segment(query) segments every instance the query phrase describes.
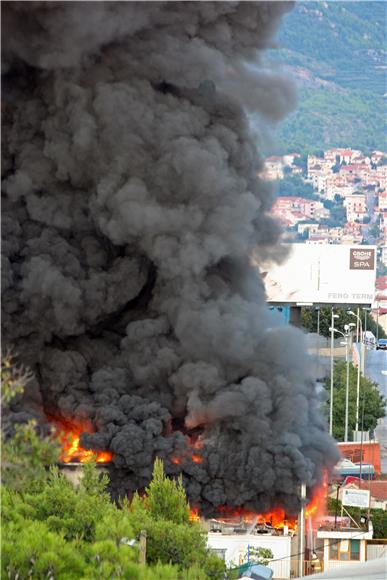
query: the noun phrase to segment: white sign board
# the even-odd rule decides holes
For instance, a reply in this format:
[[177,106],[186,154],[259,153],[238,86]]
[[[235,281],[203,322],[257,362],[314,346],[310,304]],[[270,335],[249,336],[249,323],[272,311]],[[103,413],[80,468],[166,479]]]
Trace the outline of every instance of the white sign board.
[[280,304],[363,304],[371,305],[374,300],[375,292],[376,268],[376,246],[291,244],[285,247],[289,249],[289,255],[282,264],[266,263],[259,266],[265,286],[268,302]]
[[347,489],[343,489],[342,494],[342,504],[345,506],[350,506],[362,508],[368,508],[369,506],[370,493],[369,490]]

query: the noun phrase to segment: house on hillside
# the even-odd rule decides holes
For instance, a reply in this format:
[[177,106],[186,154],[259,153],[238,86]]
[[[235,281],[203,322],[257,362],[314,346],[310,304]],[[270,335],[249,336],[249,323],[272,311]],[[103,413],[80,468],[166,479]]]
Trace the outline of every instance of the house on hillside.
[[344,205],[346,208],[346,216],[347,222],[352,223],[358,221],[363,222],[367,214],[367,206],[366,195],[363,193],[355,193],[345,198]]
[[387,190],[386,190],[379,192],[377,195],[377,208],[379,213],[382,213],[387,212]]
[[267,181],[279,180],[283,179],[284,175],[284,162],[282,156],[271,156],[265,159],[264,168],[260,176],[264,179],[269,180]]

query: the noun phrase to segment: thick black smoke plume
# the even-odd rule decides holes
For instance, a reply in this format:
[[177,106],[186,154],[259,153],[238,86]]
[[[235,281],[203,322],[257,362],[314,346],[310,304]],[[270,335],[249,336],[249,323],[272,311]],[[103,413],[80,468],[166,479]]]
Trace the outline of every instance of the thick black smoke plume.
[[[289,83],[264,68],[260,58],[290,3],[242,2],[3,2],[3,98],[3,215],[3,325],[4,339],[36,373],[26,398],[13,406],[13,421],[21,421],[32,413],[46,419],[90,419],[97,433],[83,436],[83,445],[113,451],[112,484],[116,493],[126,493],[149,482],[154,456],[164,457],[168,473],[183,473],[190,500],[209,514],[222,504],[261,511],[280,505],[293,512],[298,506],[298,485],[303,480],[311,489],[320,482],[323,469],[336,461],[336,450],[326,432],[300,332],[270,327],[262,282],[250,261],[278,257],[279,228],[270,215],[272,200],[270,189],[256,177],[261,165],[244,111],[253,111],[272,123],[282,117],[295,102]],[[189,449],[193,442],[204,461],[195,464]]]

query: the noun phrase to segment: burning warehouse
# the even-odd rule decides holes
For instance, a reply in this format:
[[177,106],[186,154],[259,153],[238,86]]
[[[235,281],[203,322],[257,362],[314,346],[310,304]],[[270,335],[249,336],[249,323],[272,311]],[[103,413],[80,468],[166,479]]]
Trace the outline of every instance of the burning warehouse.
[[[94,450],[108,458],[113,495],[129,494],[149,483],[155,456],[163,458],[168,474],[182,474],[191,503],[205,515],[215,515],[222,506],[262,513],[278,507],[295,514],[299,507],[299,483],[306,482],[309,496],[320,485],[323,471],[337,462],[336,450],[325,429],[301,334],[296,329],[270,328],[262,281],[250,261],[281,260],[278,225],[270,215],[273,198],[269,186],[257,177],[263,166],[256,145],[265,135],[251,136],[248,113],[262,119],[262,126],[278,121],[294,105],[294,91],[286,79],[264,67],[262,56],[290,3],[272,2],[95,2],[9,2],[4,5],[3,92],[4,141],[3,182],[3,338],[35,375],[24,396],[15,403],[5,421],[8,426],[35,417],[43,428],[58,424],[79,439],[75,449]],[[66,448],[64,457],[75,455]]]

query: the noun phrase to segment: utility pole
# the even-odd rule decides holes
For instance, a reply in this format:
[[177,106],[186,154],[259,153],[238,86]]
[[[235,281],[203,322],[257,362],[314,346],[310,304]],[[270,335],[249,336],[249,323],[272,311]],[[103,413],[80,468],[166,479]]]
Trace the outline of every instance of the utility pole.
[[305,552],[305,514],[306,492],[306,484],[302,482],[301,487],[301,508],[299,516],[299,527],[298,525],[299,533],[299,577],[304,577]]
[[320,306],[318,306],[316,307],[317,313],[317,339],[318,343],[317,348],[317,364],[319,376],[320,376]]
[[360,342],[356,343],[359,345],[359,353],[357,373],[357,383],[356,406],[356,424],[355,428],[356,434],[356,441],[358,436],[359,424],[359,415],[360,393],[360,380],[361,372],[365,370],[363,369],[364,361],[364,357],[365,353],[364,349],[363,332],[362,324],[360,316],[360,308],[357,309],[357,314],[350,310],[346,312],[349,314],[355,316],[357,320],[357,323],[360,329]]
[[348,443],[348,417],[349,395],[349,347],[348,349],[349,341],[349,336],[347,337],[346,354],[346,399],[345,408],[345,430],[344,441]]
[[350,331],[351,327],[355,326],[354,322],[344,325],[345,334],[337,329],[331,327],[330,330],[332,333],[337,332],[345,338],[346,354],[346,389],[345,412],[345,428],[344,441],[347,442],[348,440],[348,427],[349,405],[349,370],[350,348],[350,337],[351,339]]
[[141,566],[146,564],[146,552],[147,534],[146,530],[141,530],[140,533],[140,562]]
[[349,370],[350,354],[351,338],[350,329],[355,323],[350,323],[349,325],[345,325],[344,330],[345,328],[346,350],[346,390],[345,413],[345,428],[344,441],[348,443],[348,433],[349,411]]
[[330,407],[329,428],[329,432],[331,436],[333,433],[333,381],[334,365],[334,330],[335,332],[334,325],[334,319],[339,317],[340,315],[334,314],[334,310],[332,306],[331,313],[331,325],[330,329],[331,333],[331,338],[330,361]]

